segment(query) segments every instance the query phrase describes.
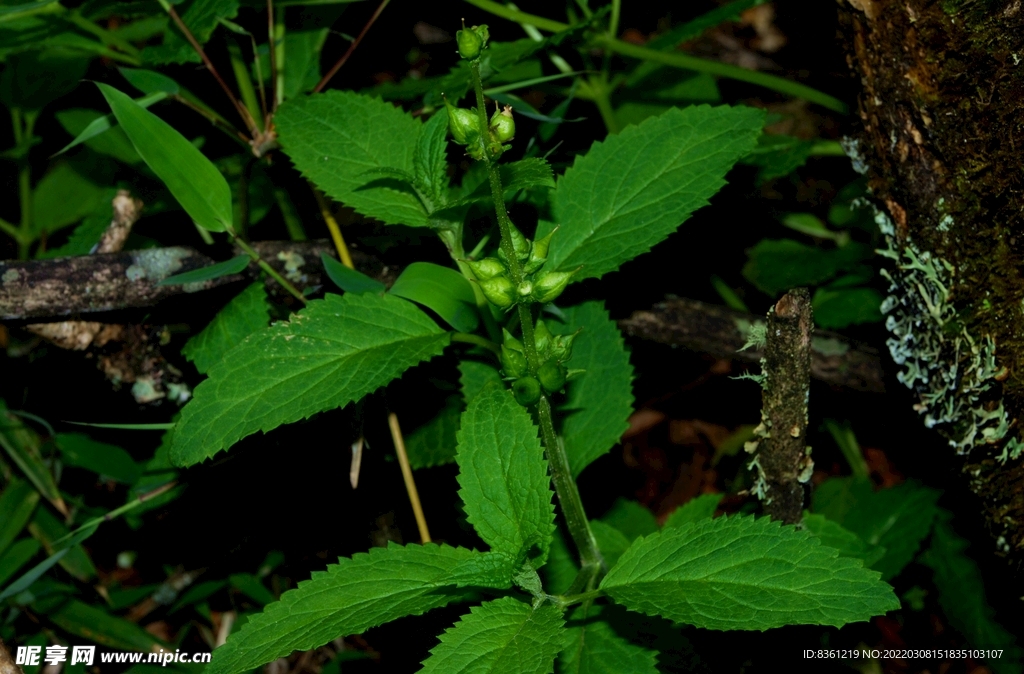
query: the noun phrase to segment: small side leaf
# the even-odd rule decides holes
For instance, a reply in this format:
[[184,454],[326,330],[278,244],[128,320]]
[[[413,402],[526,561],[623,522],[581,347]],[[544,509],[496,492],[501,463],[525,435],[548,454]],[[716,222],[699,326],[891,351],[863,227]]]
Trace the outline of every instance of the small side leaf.
[[53,438],[66,465],[86,469],[125,484],[134,484],[141,475],[141,469],[126,451],[120,447],[96,441],[84,434],[72,433],[60,433]]
[[439,644],[431,650],[431,654],[420,671],[426,674],[452,674],[458,672],[472,672],[476,674],[549,674],[562,643],[564,622],[560,611],[551,604],[543,604],[536,608],[511,597],[505,597],[474,607],[453,626],[441,635]]
[[200,283],[226,276],[241,273],[252,260],[248,255],[239,255],[228,260],[211,265],[168,277],[158,282],[158,286]]
[[632,642],[620,635],[606,619],[625,612],[616,606],[584,604],[572,610],[564,632],[563,649],[558,658],[560,674],[657,674],[657,652],[653,650]]
[[600,302],[588,302],[565,310],[565,322],[563,326],[551,320],[549,327],[553,333],[569,335],[583,328],[574,343],[572,357],[568,362],[568,367],[585,371],[567,385],[567,400],[561,407],[567,414],[561,429],[573,474],[577,475],[588,465],[611,449],[628,427],[628,419],[634,403],[631,387],[633,371],[621,334]]
[[516,560],[516,567],[529,556],[537,569],[546,557],[554,529],[554,510],[547,462],[534,425],[528,413],[503,386],[490,385],[470,402],[461,420],[456,459],[460,468],[458,480],[467,518],[481,537],[493,550],[506,554]]
[[473,290],[466,278],[455,270],[428,262],[414,262],[406,267],[390,289],[390,293],[421,304],[433,310],[452,327],[461,332],[473,332],[479,323]]
[[719,494],[703,494],[691,500],[678,508],[670,514],[664,524],[666,528],[712,518],[723,496]]
[[360,293],[381,293],[386,290],[386,286],[378,281],[355,270],[348,267],[325,253],[321,253],[321,258],[325,271],[333,283],[347,293],[362,294]]
[[631,541],[635,540],[637,537],[655,533],[659,527],[653,514],[649,509],[637,502],[619,498],[613,504],[606,514],[602,517],[602,521],[614,527],[620,531]]
[[422,127],[417,142],[414,157],[414,173],[417,186],[421,193],[429,198],[429,209],[432,213],[446,204],[449,185],[447,154],[447,139],[448,123],[447,116],[443,111],[433,115]]
[[459,586],[474,585],[502,588],[509,587],[508,576],[466,575],[465,568],[483,563],[487,555],[460,548],[427,544],[378,548],[343,559],[282,595],[280,600],[267,606],[262,613],[254,616],[219,649],[206,669],[207,674],[231,674],[247,671],[295,651],[315,648],[341,636],[361,633],[367,629],[409,615],[418,615],[463,597],[463,593],[454,590]]
[[635,541],[600,584],[614,600],[630,609],[705,628],[761,630],[792,624],[818,624],[838,627],[898,609],[900,604],[889,585],[879,580],[879,573],[865,569],[859,560],[839,556],[836,550],[822,546],[811,534],[764,519],[734,515],[670,528]]
[[[105,133],[115,127],[116,119],[113,114],[96,113],[99,114],[81,130],[77,134],[74,139],[55,154],[59,155],[64,153],[80,144],[85,143]],[[143,96],[134,102],[143,108],[147,108],[154,104],[167,98],[169,94],[162,92],[157,92]],[[66,116],[67,111],[61,111],[66,114],[57,113],[58,119],[70,133],[72,119]]]

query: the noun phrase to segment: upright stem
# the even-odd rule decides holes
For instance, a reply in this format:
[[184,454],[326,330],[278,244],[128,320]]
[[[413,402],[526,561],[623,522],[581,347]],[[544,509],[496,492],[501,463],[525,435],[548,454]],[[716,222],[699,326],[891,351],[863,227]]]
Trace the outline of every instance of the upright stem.
[[283,288],[304,305],[306,304],[307,300],[297,288],[278,273],[271,265],[261,258],[257,252],[236,234],[232,233],[234,243],[238,246],[269,275],[283,287]]
[[[34,238],[32,234],[33,220],[33,210],[31,180],[31,167],[27,153],[20,159],[19,180],[20,222],[19,259],[28,259],[31,243]],[[12,108],[11,113],[14,137],[16,146],[30,147],[37,113],[33,112],[23,112],[17,108]]]
[[[559,442],[555,432],[550,404],[546,396],[542,396],[536,406],[542,440],[549,463],[551,475],[567,527],[580,555],[581,565],[586,568],[603,566],[604,562],[590,527],[564,448]],[[512,225],[507,212],[503,196],[503,188],[498,168],[485,146],[483,155],[487,167],[496,216],[501,234],[500,245],[506,256],[513,283],[518,287],[523,280],[523,270],[513,246],[511,232]],[[530,305],[521,301],[517,306],[522,330],[522,340],[530,374],[535,376],[540,365],[535,343],[534,322]],[[478,61],[472,61],[471,70],[482,134],[486,134],[488,126],[484,104],[484,97]],[[486,143],[486,138],[482,136],[481,143]]]

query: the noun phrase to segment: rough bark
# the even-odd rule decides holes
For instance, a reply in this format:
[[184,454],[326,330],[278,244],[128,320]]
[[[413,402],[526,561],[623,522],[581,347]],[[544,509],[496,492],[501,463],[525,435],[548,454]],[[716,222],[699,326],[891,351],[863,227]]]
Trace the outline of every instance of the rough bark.
[[[628,335],[708,354],[721,358],[732,358],[748,362],[758,362],[764,355],[761,348],[746,348],[749,327],[763,321],[760,316],[684,298],[670,298],[647,310],[634,312],[630,317],[619,321],[619,327]],[[827,331],[815,330],[811,342],[811,376],[828,384],[859,391],[880,393],[885,391],[883,367],[878,352],[872,348]]]
[[813,323],[810,295],[804,287],[785,294],[769,312],[765,334],[763,369],[762,423],[756,458],[763,484],[763,502],[765,513],[786,524],[796,524],[802,521],[805,487],[811,475],[813,464],[806,452],[811,355],[811,331]]
[[1024,278],[1020,272],[1024,263],[1024,172],[1020,167],[1024,136],[1024,118],[1019,114],[1024,83],[1024,15],[1020,0],[841,0],[841,32],[850,64],[863,83],[859,104],[861,127],[849,148],[856,167],[867,172],[872,193],[882,207],[878,223],[888,235],[892,287],[886,305],[887,325],[895,335],[888,346],[903,370],[901,379],[916,392],[925,422],[941,431],[964,458],[964,474],[982,503],[987,523],[998,549],[1019,567],[1024,558],[1024,469],[1019,420],[1024,409]]
[[[253,262],[240,274],[222,277],[201,283],[182,285],[158,285],[162,279],[213,264],[214,260],[192,248],[171,247],[117,253],[31,261],[0,261],[0,320],[59,320],[67,316],[157,305],[162,299],[186,293],[193,293],[259,276],[260,270]],[[264,259],[300,288],[320,286],[325,280],[320,254],[325,253],[336,258],[333,246],[328,240],[308,242],[265,241],[252,244]],[[371,256],[351,250],[355,265],[362,271],[385,282],[393,281],[395,270],[387,267]],[[274,280],[267,279],[267,290],[285,300],[288,295]]]

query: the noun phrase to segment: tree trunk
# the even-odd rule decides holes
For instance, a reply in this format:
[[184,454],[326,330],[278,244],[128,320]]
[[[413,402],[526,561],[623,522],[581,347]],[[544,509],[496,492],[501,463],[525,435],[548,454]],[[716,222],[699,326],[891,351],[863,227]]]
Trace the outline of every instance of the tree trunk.
[[890,332],[889,349],[902,371],[899,380],[915,391],[923,421],[947,437],[952,450],[964,456],[964,475],[979,498],[996,547],[1019,568],[1024,560],[1024,468],[1020,421],[1024,407],[1024,277],[1024,175],[1021,164],[1024,136],[1020,104],[1024,89],[1024,17],[1020,0],[840,0],[840,22],[850,64],[862,81],[859,110],[862,126],[847,147],[857,169],[867,173],[872,194],[882,206],[876,217],[888,240],[887,273],[892,282],[884,311]]

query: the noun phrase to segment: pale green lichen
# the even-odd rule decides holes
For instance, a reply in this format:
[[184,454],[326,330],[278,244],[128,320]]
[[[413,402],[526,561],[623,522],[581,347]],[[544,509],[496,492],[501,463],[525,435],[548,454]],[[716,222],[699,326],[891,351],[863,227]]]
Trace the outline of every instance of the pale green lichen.
[[10,269],[5,271],[2,277],[3,284],[13,283],[18,281],[20,277],[20,272],[16,269]]
[[128,279],[133,282],[144,280],[158,282],[172,275],[182,268],[182,260],[190,255],[187,249],[175,247],[157,249],[141,250],[132,253],[133,263],[125,272]]
[[304,283],[307,279],[306,275],[299,271],[304,266],[305,262],[304,258],[300,255],[292,251],[283,251],[278,253],[277,259],[284,263],[285,275],[288,280],[297,283]]
[[841,356],[848,352],[850,348],[849,344],[833,338],[829,338],[818,336],[812,336],[811,343],[811,349],[825,356]]
[[[1009,431],[1009,420],[1001,400],[991,410],[990,391],[996,382],[995,375],[999,373],[995,358],[996,344],[990,336],[973,337],[959,319],[951,297],[956,270],[950,263],[926,251],[920,251],[912,241],[906,240],[897,245],[894,225],[886,214],[876,209],[876,222],[885,237],[887,248],[876,252],[896,263],[893,270],[882,269],[881,275],[890,281],[889,293],[880,310],[886,317],[886,327],[893,336],[887,342],[893,360],[904,368],[897,376],[898,380],[918,394],[919,402],[914,408],[923,415],[925,426],[942,430],[958,453],[965,454],[978,447],[997,445]],[[1010,450],[1008,444],[999,459],[1005,461]]]

